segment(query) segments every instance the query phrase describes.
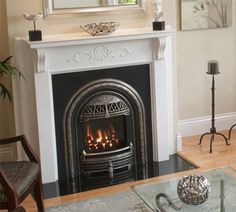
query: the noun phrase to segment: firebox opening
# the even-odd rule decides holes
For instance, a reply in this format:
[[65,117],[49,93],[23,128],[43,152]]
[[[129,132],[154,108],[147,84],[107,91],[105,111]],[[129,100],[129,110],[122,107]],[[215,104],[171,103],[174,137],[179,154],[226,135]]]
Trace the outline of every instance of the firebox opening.
[[85,145],[85,150],[87,153],[91,153],[104,152],[111,151],[126,147],[127,145],[126,135],[126,131],[124,125],[124,117],[122,116],[117,116],[119,117],[115,117],[107,119],[103,119],[91,120],[87,121],[84,125]]
[[78,133],[76,134],[80,134],[81,130],[83,131],[82,136],[78,136],[78,143],[84,143],[81,145],[80,152],[84,154],[108,152],[115,151],[126,147],[131,140],[127,138],[127,134],[131,133],[128,127],[128,125],[132,126],[132,124],[128,124],[132,113],[132,110],[129,103],[125,97],[116,92],[107,90],[105,89],[101,91],[93,91],[91,96],[90,93],[82,102],[78,117]]

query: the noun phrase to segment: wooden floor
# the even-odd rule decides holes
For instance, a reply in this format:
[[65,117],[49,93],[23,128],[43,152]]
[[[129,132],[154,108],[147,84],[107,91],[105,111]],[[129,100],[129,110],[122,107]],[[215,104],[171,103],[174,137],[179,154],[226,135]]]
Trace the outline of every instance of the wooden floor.
[[[213,168],[221,166],[225,166],[228,165],[236,169],[236,130],[233,130],[231,134],[231,140],[229,141],[230,145],[227,146],[222,136],[215,136],[215,139],[213,143],[212,153],[209,153],[210,145],[210,136],[205,136],[202,141],[202,145],[198,145],[200,137],[201,136],[196,136],[183,139],[183,147],[182,151],[178,153],[180,155],[189,161],[202,168]],[[227,138],[228,136],[228,131],[224,131],[222,132]]]
[[[183,139],[183,146],[182,151],[178,153],[187,160],[193,163],[199,167],[199,169],[210,169],[218,167],[226,166],[228,165],[236,169],[236,130],[233,130],[231,136],[230,144],[231,145],[227,146],[224,140],[220,136],[216,136],[213,145],[213,152],[209,154],[210,140],[209,136],[205,136],[203,140],[201,145],[198,145],[200,136],[189,137]],[[69,202],[76,201],[97,196],[106,195],[119,191],[129,190],[131,184],[136,184],[149,182],[158,181],[180,175],[181,173],[175,173],[167,176],[163,176],[135,182],[109,187],[91,191],[60,197],[45,200],[45,206],[47,207],[64,203]],[[26,209],[27,212],[37,212],[36,206],[34,202],[31,197],[29,197],[23,202],[22,206]],[[191,173],[199,171],[197,170],[190,170],[185,173]],[[227,136],[228,131],[224,131],[226,132],[221,132]],[[7,210],[1,210],[1,212],[5,212]]]

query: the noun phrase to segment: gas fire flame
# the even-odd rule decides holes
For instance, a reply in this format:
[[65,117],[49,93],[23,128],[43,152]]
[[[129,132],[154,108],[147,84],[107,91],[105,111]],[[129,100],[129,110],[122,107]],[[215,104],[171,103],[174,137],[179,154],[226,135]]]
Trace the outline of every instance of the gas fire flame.
[[109,151],[117,149],[120,145],[120,142],[112,125],[109,129],[103,130],[99,129],[95,130],[95,132],[92,131],[89,125],[87,125],[87,142],[86,144],[88,148],[89,152],[100,152]]

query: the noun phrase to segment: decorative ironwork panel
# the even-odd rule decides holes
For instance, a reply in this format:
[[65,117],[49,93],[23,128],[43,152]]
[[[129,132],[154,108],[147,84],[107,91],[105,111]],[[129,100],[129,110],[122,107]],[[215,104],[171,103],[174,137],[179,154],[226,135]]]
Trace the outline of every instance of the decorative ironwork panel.
[[117,97],[113,95],[99,95],[88,102],[88,103],[84,108],[80,116],[80,121],[83,122],[93,119],[106,118],[123,115],[129,115],[130,111],[128,107],[124,101]]

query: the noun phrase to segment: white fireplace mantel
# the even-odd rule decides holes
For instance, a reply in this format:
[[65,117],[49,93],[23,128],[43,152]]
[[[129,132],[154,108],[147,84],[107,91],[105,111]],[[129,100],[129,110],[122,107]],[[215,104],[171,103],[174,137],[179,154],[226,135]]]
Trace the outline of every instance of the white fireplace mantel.
[[65,34],[44,36],[42,41],[30,42],[26,39],[20,38],[16,38],[17,60],[18,67],[24,74],[26,80],[21,80],[19,92],[20,100],[20,113],[21,127],[22,131],[32,143],[33,147],[39,152],[41,160],[43,183],[55,182],[58,178],[56,144],[54,116],[51,75],[55,74],[95,70],[114,67],[126,66],[142,64],[149,64],[150,68],[152,113],[153,149],[154,161],[159,161],[168,160],[173,148],[175,144],[173,110],[172,77],[171,38],[172,30],[168,29],[164,31],[155,31],[146,29],[118,30],[113,35],[94,37],[90,36],[84,33],[76,34]]

